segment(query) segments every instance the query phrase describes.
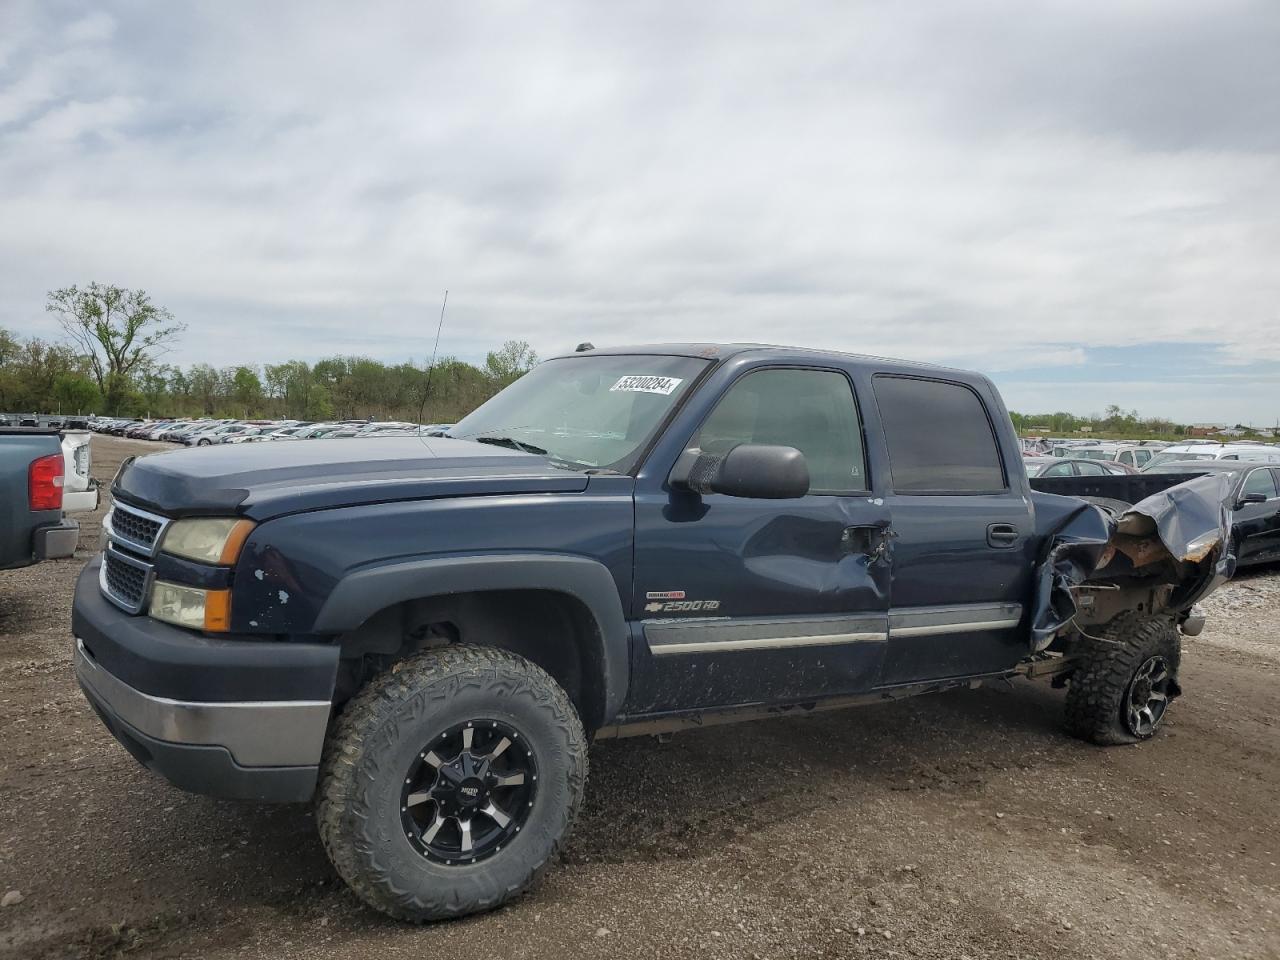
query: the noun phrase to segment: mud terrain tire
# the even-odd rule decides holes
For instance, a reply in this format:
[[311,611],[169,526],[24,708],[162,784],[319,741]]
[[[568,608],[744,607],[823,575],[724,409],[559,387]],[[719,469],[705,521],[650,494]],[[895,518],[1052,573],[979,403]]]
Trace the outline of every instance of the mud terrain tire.
[[1120,615],[1102,627],[1089,629],[1097,639],[1080,637],[1077,649],[1078,667],[1071,677],[1065,705],[1065,726],[1070,735],[1102,745],[1129,744],[1152,737],[1165,717],[1163,709],[1149,726],[1136,729],[1127,719],[1131,695],[1135,693],[1135,684],[1145,682],[1138,674],[1163,665],[1169,674],[1168,701],[1178,696],[1177,673],[1180,661],[1180,637],[1173,619],[1134,612]]
[[[371,681],[346,705],[326,744],[317,799],[317,824],[324,848],[340,876],[364,903],[395,918],[417,922],[456,917],[496,908],[531,887],[554,857],[581,806],[587,769],[587,742],[580,720],[566,693],[545,671],[518,655],[485,647],[455,645],[417,654]],[[404,826],[406,770],[421,769],[430,744],[480,719],[511,732],[534,765],[536,788],[530,794],[518,828],[478,863],[428,857],[424,835]]]

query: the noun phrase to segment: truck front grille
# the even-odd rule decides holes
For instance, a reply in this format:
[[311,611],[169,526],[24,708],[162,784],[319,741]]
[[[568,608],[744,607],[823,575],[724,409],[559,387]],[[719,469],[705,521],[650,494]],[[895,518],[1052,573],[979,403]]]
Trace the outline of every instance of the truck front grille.
[[104,595],[118,606],[130,613],[139,613],[145,605],[153,572],[151,565],[117,550],[109,544],[105,551],[100,578],[100,586]]
[[159,545],[160,537],[168,523],[167,519],[146,512],[117,501],[109,515],[109,537],[138,552],[148,555],[154,555]]
[[148,601],[155,567],[148,560],[157,553],[170,520],[117,501],[103,523],[107,539],[100,576],[100,588],[108,600],[127,612],[133,614],[142,613]]

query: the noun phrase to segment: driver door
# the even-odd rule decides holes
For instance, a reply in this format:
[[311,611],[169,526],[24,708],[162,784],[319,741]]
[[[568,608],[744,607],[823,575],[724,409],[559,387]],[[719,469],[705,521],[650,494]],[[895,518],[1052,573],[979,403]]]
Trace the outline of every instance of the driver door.
[[889,566],[875,551],[889,521],[888,507],[871,496],[861,427],[852,381],[844,370],[759,367],[742,372],[727,388],[686,445],[715,455],[742,443],[791,446],[804,453],[812,482],[807,496],[782,501],[674,491],[661,477],[639,485],[636,494],[635,568],[633,606],[640,620],[634,631],[632,686],[626,710],[629,716],[766,702],[798,701],[865,690],[875,683],[887,642]]

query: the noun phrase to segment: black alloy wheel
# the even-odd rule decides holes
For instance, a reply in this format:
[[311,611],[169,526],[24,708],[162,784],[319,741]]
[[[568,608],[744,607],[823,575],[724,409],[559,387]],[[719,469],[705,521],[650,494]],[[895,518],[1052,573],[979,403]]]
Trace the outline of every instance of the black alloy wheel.
[[494,909],[532,887],[554,859],[581,805],[588,764],[586,732],[567,693],[546,671],[511,651],[468,644],[452,644],[421,651],[372,678],[344,705],[326,741],[317,793],[317,824],[324,847],[339,875],[366,904],[391,916],[418,922],[449,918]]
[[405,834],[415,849],[429,860],[448,865],[473,864],[499,852],[521,831],[533,806],[538,777],[536,762],[526,739],[510,724],[490,719],[479,719],[453,726],[432,740],[416,758],[405,778],[401,796],[401,816]]
[[1145,660],[1137,669],[1126,693],[1126,704],[1125,721],[1129,732],[1138,738],[1149,738],[1159,726],[1165,715],[1172,697],[1177,695],[1173,672],[1165,656],[1155,655]]

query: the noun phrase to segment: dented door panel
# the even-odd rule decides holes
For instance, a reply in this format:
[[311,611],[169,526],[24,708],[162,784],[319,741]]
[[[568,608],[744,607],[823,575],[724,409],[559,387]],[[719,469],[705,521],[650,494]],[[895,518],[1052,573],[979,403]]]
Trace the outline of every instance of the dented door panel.
[[765,501],[659,491],[637,495],[635,590],[633,608],[639,621],[634,628],[632,688],[626,711],[632,715],[662,711],[837,695],[868,689],[876,683],[886,646],[890,571],[884,536],[890,521],[884,502],[870,497],[809,496],[795,501]]

